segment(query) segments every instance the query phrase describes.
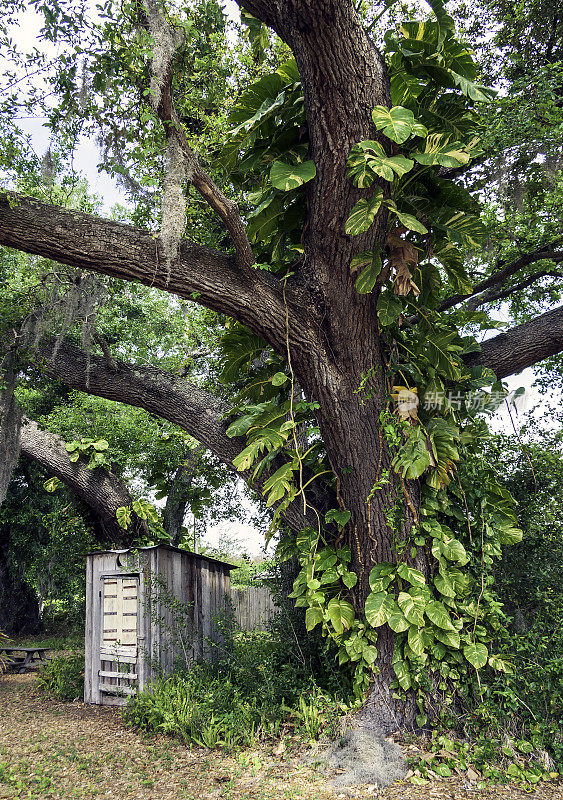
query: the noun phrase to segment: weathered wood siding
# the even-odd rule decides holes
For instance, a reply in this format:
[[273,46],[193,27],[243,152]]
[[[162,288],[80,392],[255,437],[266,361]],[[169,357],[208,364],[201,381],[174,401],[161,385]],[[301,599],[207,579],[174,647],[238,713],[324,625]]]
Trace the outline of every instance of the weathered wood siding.
[[122,705],[130,692],[145,688],[157,675],[170,673],[179,659],[184,663],[200,658],[213,659],[218,651],[209,643],[221,644],[222,635],[214,620],[223,613],[230,596],[230,565],[219,561],[164,545],[132,551],[111,551],[88,554],[86,563],[87,589],[86,622],[85,702],[108,705]]
[[243,630],[251,631],[256,630],[266,630],[268,620],[279,610],[275,606],[269,587],[265,586],[231,587],[231,598],[235,619],[239,627]]

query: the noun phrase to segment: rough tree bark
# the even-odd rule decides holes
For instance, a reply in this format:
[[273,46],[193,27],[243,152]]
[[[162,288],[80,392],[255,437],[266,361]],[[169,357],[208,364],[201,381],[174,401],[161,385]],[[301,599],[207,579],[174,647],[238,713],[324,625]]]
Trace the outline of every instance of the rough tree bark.
[[199,457],[203,449],[201,446],[190,451],[187,456],[179,466],[175,474],[170,486],[163,515],[163,525],[164,529],[170,537],[170,543],[176,547],[180,544],[183,525],[190,493]]

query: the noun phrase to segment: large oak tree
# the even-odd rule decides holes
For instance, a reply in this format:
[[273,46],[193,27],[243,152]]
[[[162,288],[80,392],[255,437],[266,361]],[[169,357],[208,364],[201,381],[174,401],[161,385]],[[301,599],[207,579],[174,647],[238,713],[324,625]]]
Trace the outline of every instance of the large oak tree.
[[[248,217],[229,193],[229,183],[219,189],[194,153],[176,109],[174,43],[169,24],[157,3],[146,2],[138,17],[153,39],[152,100],[169,147],[170,159],[180,152],[183,173],[211,208],[231,240],[223,252],[183,238],[176,256],[164,234],[158,240],[149,231],[54,206],[11,192],[0,198],[0,244],[73,267],[158,288],[228,316],[260,339],[280,360],[290,381],[290,411],[284,415],[291,431],[293,408],[301,400],[313,411],[332,478],[315,481],[315,468],[300,459],[297,433],[288,444],[290,455],[277,451],[256,476],[251,463],[239,460],[247,446],[246,429],[229,429],[229,404],[185,380],[157,368],[124,363],[115,357],[87,355],[70,342],[41,341],[39,355],[48,374],[73,388],[142,407],[177,424],[229,466],[235,462],[254,488],[272,490],[270,479],[290,464],[298,492],[275,495],[272,501],[294,535],[321,528],[325,543],[346,552],[345,584],[330,598],[326,617],[311,573],[313,620],[325,622],[338,639],[362,617],[369,597],[378,635],[364,640],[365,662],[374,665],[366,713],[373,725],[386,732],[412,724],[418,712],[413,692],[398,700],[393,681],[402,675],[395,642],[408,629],[410,651],[423,646],[416,608],[406,609],[418,597],[405,591],[408,582],[430,584],[436,577],[441,554],[420,538],[425,470],[397,469],[397,451],[418,427],[417,417],[394,412],[389,398],[395,383],[403,384],[393,369],[397,346],[381,315],[381,296],[414,297],[419,289],[412,280],[416,265],[408,228],[424,235],[428,229],[407,214],[395,221],[387,180],[377,171],[370,181],[351,180],[349,156],[361,141],[381,160],[399,158],[402,138],[379,123],[372,111],[400,105],[392,102],[389,64],[351,0],[240,0],[239,6],[274,31],[293,52],[303,91],[308,161],[314,163],[314,176],[305,182],[299,257],[292,262],[290,275],[255,267],[256,242],[249,234]],[[563,308],[553,309],[458,356],[461,368],[488,368],[502,379],[563,350]],[[560,263],[563,256],[558,240],[504,264],[470,288],[462,282],[431,311],[439,316],[467,301],[473,309],[500,298],[509,279],[534,263]],[[358,291],[358,273],[350,265],[367,253],[382,255],[385,265],[364,291]],[[440,642],[451,627],[450,646],[459,649],[459,637],[439,600],[426,601]],[[351,232],[350,213],[374,197],[374,186],[382,199],[368,223]],[[400,328],[416,328],[424,316],[423,304],[400,307],[393,321]],[[396,588],[401,611],[376,565],[403,565]],[[418,438],[428,468],[437,466],[428,432]],[[469,663],[479,664],[482,652],[470,637],[467,641]],[[456,470],[453,455],[445,471],[448,481]],[[402,118],[415,136],[414,116]],[[398,624],[388,625],[393,609],[401,616]],[[441,24],[446,25],[442,7],[436,3]],[[420,159],[438,170],[442,162]],[[389,521],[398,509],[399,523]],[[405,169],[405,157],[395,167]],[[425,329],[431,345],[432,329]]]

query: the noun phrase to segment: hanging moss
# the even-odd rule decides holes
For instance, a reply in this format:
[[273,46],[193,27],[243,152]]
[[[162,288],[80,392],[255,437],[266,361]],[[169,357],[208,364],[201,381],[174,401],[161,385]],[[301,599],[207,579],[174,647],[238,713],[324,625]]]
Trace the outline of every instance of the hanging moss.
[[166,268],[166,283],[168,284],[170,277],[172,264],[178,257],[180,244],[187,223],[186,208],[186,200],[183,192],[182,185],[187,176],[185,157],[175,136],[171,136],[168,140],[167,147],[167,161],[165,178],[161,204],[161,223],[160,240]]

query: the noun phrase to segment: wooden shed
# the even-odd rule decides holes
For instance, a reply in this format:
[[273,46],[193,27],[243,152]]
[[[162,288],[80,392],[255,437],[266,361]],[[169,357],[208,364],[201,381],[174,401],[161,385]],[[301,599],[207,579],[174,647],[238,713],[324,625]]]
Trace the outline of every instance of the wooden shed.
[[213,659],[214,647],[209,642],[221,643],[221,630],[216,621],[227,606],[230,595],[230,571],[233,565],[166,545],[130,550],[95,551],[86,557],[85,703],[106,705],[124,705],[128,696],[145,687],[158,675],[170,673],[178,659],[186,663],[194,659]]

